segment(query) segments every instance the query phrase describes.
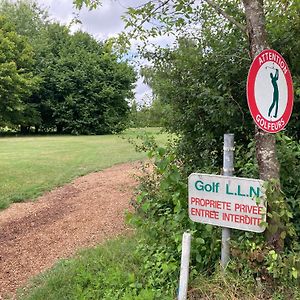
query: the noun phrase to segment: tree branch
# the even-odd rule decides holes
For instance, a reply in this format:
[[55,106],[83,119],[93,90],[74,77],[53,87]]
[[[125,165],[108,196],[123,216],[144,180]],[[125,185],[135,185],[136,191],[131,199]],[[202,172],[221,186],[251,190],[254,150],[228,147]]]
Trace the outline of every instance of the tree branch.
[[[164,1],[151,12],[152,13],[148,15],[148,17],[143,20],[142,21],[139,26],[141,26],[147,21],[149,21],[149,18],[150,16],[155,14],[158,10],[166,5],[170,2],[170,0],[166,0]],[[145,5],[144,3],[143,7]],[[150,0],[149,2],[151,2]]]
[[240,23],[235,19],[231,16],[226,13],[218,4],[211,0],[205,0],[217,13],[221,15],[235,25],[244,32],[247,33],[247,31],[246,26],[245,26]]

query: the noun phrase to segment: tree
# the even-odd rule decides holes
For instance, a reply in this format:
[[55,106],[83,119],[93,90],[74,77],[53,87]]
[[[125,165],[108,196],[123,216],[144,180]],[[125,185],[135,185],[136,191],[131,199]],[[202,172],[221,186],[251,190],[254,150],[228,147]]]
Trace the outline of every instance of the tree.
[[[7,16],[14,25],[16,30],[20,35],[25,36],[33,43],[38,42],[39,36],[40,32],[48,22],[48,14],[46,10],[41,9],[35,1],[31,0],[18,0],[13,2],[8,0],[0,0],[0,10],[3,15]],[[35,47],[39,47],[39,42],[35,46]]]
[[[180,151],[187,161],[192,161],[194,167],[201,169],[208,167],[214,167],[217,172],[222,162],[221,146],[224,132],[234,131],[237,144],[246,144],[250,141],[252,122],[251,116],[247,112],[247,102],[245,96],[245,84],[247,73],[247,65],[250,58],[243,58],[246,50],[243,35],[234,34],[234,38],[229,34],[222,39],[223,32],[219,31],[212,36],[202,37],[201,43],[197,43],[191,39],[181,38],[177,49],[165,51],[159,56],[153,66],[144,73],[155,94],[159,95],[163,102],[171,106],[172,112],[167,121],[167,128],[173,132],[179,133],[181,137],[179,147]],[[206,47],[211,49],[210,54],[205,51]],[[228,56],[232,59],[223,59]]]
[[[192,28],[196,28],[203,27],[208,20],[219,18],[219,25],[225,32],[229,33],[237,28],[248,35],[249,43],[249,53],[252,60],[260,51],[269,47],[267,40],[267,36],[265,20],[265,14],[263,8],[263,0],[242,0],[243,7],[242,7],[238,1],[216,1],[206,0],[198,4],[195,1],[171,0],[164,1],[149,1],[142,5],[136,8],[129,8],[126,20],[127,26],[133,28],[128,38],[137,37],[145,41],[150,33],[154,37],[164,33],[170,33],[174,29],[181,34],[187,29],[186,33],[191,37],[193,34]],[[279,165],[276,152],[275,136],[266,133],[257,128],[255,129],[256,151],[256,155],[259,167],[260,177],[265,180],[276,179],[279,183]],[[276,249],[282,249],[282,241],[280,238],[280,230],[276,230],[275,234],[267,233],[267,239]],[[211,19],[205,18],[205,10],[210,10],[217,12]],[[75,3],[80,6],[83,3],[89,5],[96,2],[90,1],[75,0]],[[215,27],[209,29],[209,32],[205,32],[206,35],[214,35]],[[281,2],[288,8],[294,5],[283,1]],[[211,53],[209,47],[202,50],[207,53]],[[187,24],[195,25],[195,27],[186,27]],[[268,1],[268,6],[276,6]],[[226,19],[220,19],[218,15],[219,15]],[[224,35],[221,39],[227,39]],[[122,36],[126,43],[128,41]],[[277,224],[279,229],[281,224]],[[244,14],[242,9],[244,8]]]
[[[34,76],[31,70],[33,63],[33,50],[25,38],[16,33],[13,26],[7,19],[0,15],[0,86],[0,124],[5,125],[20,124],[26,119],[29,108],[26,105],[25,101],[37,87],[39,80],[38,76]],[[31,117],[38,119],[40,117],[34,112],[34,116]]]
[[131,105],[130,110],[130,127],[162,127],[166,120],[170,120],[168,115],[170,112],[169,106],[164,103],[157,98],[154,98],[150,106],[145,104],[139,104],[134,100]]
[[42,72],[45,55],[44,54],[45,50],[44,35],[48,16],[45,10],[40,9],[34,1],[19,1],[14,2],[3,0],[0,3],[0,13],[4,15],[13,24],[16,31],[19,35],[26,39],[31,46],[32,50],[32,62],[29,71],[37,77],[39,77],[39,89],[35,89],[32,94],[23,98],[24,107],[22,120],[18,120],[18,125],[21,125],[21,131],[28,134],[30,126],[34,125],[36,129],[41,125],[43,117],[43,111],[39,96],[40,89],[43,83],[42,78]]
[[47,13],[43,10],[33,1],[18,1],[14,3],[5,0],[1,1],[0,10],[14,23],[19,34],[27,37],[28,41],[34,45],[34,59],[31,69],[32,73],[40,77],[41,81],[38,90],[30,96],[24,98],[24,115],[20,125],[24,132],[28,131],[31,126],[35,126],[36,130],[41,129],[47,131],[56,129],[60,132],[79,134],[99,134],[117,132],[124,128],[129,109],[127,100],[133,95],[131,91],[135,77],[133,70],[125,61],[121,61],[113,52],[109,43],[99,42],[86,33],[79,32],[71,34],[67,26],[63,26],[57,23],[49,22]]
[[49,80],[52,86],[51,106],[56,125],[64,130],[64,132],[79,134],[104,134],[114,132],[118,132],[124,128],[126,119],[129,109],[127,100],[132,96],[132,85],[135,80],[135,75],[132,68],[125,62],[118,62],[118,58],[112,52],[109,44],[100,43],[86,33],[78,32],[73,35],[68,35],[63,46],[59,49],[59,53],[52,70]]

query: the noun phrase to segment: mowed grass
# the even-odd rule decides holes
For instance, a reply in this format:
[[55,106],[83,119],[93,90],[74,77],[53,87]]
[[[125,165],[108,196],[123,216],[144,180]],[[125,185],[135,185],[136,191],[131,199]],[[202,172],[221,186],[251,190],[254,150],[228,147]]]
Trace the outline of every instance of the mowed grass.
[[154,135],[159,143],[164,143],[167,139],[167,134],[161,134],[159,128],[151,128],[153,129],[128,130],[121,135],[89,136],[53,136],[0,138],[0,209],[8,207],[10,203],[33,199],[40,195],[44,192],[69,182],[76,177],[95,171],[101,170],[115,164],[138,160],[145,158],[147,154],[135,152],[135,146],[128,142],[128,138],[134,139],[137,135],[146,134]]

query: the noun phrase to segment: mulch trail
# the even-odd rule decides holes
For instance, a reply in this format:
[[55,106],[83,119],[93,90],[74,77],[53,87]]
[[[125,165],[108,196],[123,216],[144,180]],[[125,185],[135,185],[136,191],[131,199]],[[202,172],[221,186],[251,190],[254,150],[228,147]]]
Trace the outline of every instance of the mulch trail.
[[133,195],[134,187],[138,184],[134,176],[142,165],[138,163],[127,163],[125,164],[117,165],[99,172],[83,176],[64,186],[47,193],[40,197],[37,201],[15,204],[0,213],[0,299],[7,295],[13,295],[17,288],[25,284],[29,278],[51,267],[57,260],[71,256],[80,248],[92,246],[130,230],[124,223],[124,213],[126,209],[130,209],[130,201]]

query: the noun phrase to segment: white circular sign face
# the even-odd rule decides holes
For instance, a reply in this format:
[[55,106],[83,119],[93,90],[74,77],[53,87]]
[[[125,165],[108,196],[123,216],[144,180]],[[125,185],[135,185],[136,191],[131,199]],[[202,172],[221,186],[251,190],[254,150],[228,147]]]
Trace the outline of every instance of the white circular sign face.
[[266,119],[270,121],[276,121],[280,119],[283,115],[285,111],[287,104],[288,96],[287,83],[283,72],[277,63],[272,62],[268,61],[262,65],[257,74],[255,82],[254,90],[257,106],[262,116]]

